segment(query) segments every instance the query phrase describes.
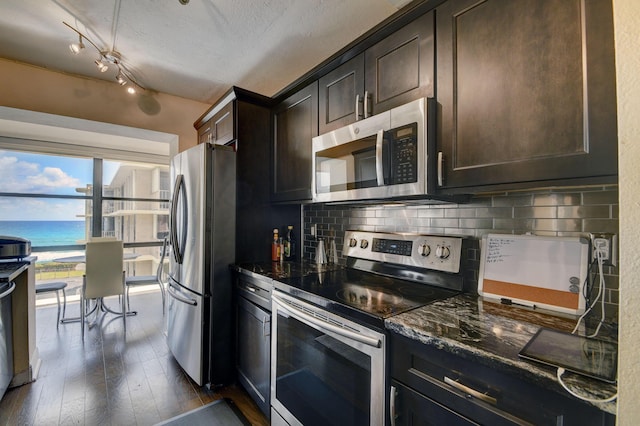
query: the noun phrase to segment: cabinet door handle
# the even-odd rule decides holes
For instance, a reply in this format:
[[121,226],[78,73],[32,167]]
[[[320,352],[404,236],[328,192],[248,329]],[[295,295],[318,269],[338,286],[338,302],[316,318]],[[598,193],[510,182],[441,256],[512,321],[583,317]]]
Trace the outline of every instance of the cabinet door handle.
[[367,117],[371,116],[370,105],[370,93],[367,91],[365,91],[364,98],[364,118],[369,118]]
[[443,186],[443,177],[444,159],[443,152],[439,150],[437,157],[437,183],[439,187]]
[[461,391],[485,402],[493,405],[497,405],[497,399],[486,394],[475,390],[463,384],[458,381],[445,376],[444,378],[444,382]]
[[355,112],[356,118],[355,116],[356,121],[362,119],[362,113],[360,107],[361,103],[362,105],[362,100],[360,94],[357,94],[355,100]]
[[396,424],[396,405],[397,389],[393,384],[390,388],[389,406],[390,424],[391,426],[395,426]]

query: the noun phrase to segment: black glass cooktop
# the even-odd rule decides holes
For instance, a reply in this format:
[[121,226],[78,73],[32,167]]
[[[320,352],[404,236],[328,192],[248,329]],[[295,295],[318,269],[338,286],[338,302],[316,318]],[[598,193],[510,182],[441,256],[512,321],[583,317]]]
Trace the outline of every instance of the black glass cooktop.
[[390,317],[460,293],[461,292],[413,282],[348,268],[278,279],[274,284],[276,289],[315,304],[339,315],[380,328],[384,327],[384,320]]
[[273,279],[279,280],[294,277],[299,277],[342,268],[339,264],[318,264],[305,261],[302,262],[288,261],[286,262],[243,262],[233,265],[236,269],[240,269]]

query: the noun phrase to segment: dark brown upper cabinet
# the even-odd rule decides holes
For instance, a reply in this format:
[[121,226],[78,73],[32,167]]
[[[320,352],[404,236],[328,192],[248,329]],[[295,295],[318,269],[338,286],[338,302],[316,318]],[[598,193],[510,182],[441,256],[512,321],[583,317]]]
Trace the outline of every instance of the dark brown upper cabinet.
[[319,80],[319,132],[324,133],[422,97],[432,97],[434,93],[434,13],[430,12],[421,16],[323,76]]
[[198,134],[198,143],[206,143],[225,144],[235,139],[234,125],[233,102],[229,102],[218,111],[209,119],[195,123]]
[[318,85],[316,81],[290,96],[280,103],[274,109],[273,173],[273,182],[272,201],[279,202],[311,200],[311,176],[312,138],[318,135]]
[[617,140],[614,49],[611,0],[451,0],[436,8],[438,130],[438,146],[442,162],[441,188],[467,192],[503,188],[522,188],[560,184],[611,183],[617,181]]

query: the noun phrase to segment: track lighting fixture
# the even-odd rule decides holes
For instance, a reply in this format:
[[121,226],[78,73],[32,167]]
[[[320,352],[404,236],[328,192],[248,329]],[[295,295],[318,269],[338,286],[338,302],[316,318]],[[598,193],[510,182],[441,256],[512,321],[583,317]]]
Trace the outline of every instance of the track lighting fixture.
[[119,84],[123,86],[127,84],[127,81],[121,70],[119,69],[118,73],[116,76],[116,80]]
[[69,45],[69,48],[72,53],[76,55],[80,53],[85,47],[84,43],[82,41],[82,35],[79,35],[79,39],[78,43],[73,43]]
[[109,68],[108,65],[103,62],[102,59],[97,59],[95,62],[96,65],[98,69],[101,73],[107,72]]
[[134,94],[137,92],[136,88],[145,89],[136,80],[132,74],[122,62],[121,54],[113,49],[109,50],[100,49],[95,43],[84,34],[64,21],[63,24],[78,34],[79,40],[78,44],[72,43],[69,47],[73,54],[77,54],[84,48],[83,39],[93,46],[99,54],[99,58],[94,61],[97,68],[101,73],[105,73],[111,69],[110,65],[115,65],[117,72],[115,79],[122,87],[130,83],[132,84],[127,87],[127,93]]

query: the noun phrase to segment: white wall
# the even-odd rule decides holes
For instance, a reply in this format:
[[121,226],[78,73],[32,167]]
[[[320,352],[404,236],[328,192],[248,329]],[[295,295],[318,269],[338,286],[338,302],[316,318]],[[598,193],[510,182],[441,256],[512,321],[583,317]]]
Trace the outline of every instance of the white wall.
[[640,355],[637,350],[640,345],[640,223],[637,212],[640,205],[640,170],[638,166],[640,158],[640,81],[640,0],[612,0],[614,8],[614,20],[616,51],[618,113],[620,222],[620,305],[618,425],[640,425]]

